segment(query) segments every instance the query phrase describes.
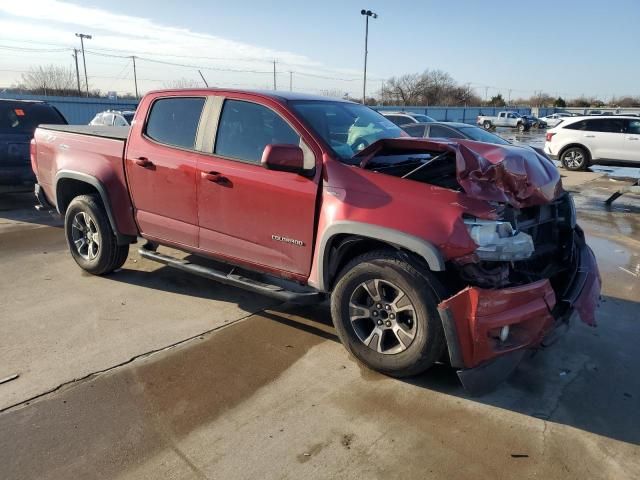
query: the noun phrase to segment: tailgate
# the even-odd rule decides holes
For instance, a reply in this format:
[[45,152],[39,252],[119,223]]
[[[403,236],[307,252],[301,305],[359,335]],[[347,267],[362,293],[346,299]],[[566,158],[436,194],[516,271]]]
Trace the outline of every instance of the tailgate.
[[29,164],[30,158],[29,148],[31,136],[30,134],[0,134],[0,167],[13,166],[20,166]]

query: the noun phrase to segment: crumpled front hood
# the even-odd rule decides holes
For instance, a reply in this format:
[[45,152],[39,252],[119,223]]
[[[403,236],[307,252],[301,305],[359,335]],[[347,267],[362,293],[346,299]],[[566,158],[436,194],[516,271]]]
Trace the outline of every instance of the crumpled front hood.
[[560,174],[554,163],[539,149],[506,145],[497,145],[467,140],[444,141],[435,141],[426,139],[398,138],[379,140],[362,151],[357,157],[362,158],[360,166],[364,168],[369,160],[386,149],[414,151],[418,149],[440,152],[450,151],[455,154],[457,177],[458,182],[466,194],[470,197],[482,200],[508,203],[514,207],[520,208],[549,203],[559,197],[563,192]]

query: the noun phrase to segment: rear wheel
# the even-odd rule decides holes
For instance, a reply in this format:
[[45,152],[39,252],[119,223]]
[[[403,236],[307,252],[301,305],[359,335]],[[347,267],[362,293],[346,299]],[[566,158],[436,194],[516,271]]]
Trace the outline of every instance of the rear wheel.
[[490,121],[484,121],[483,126],[484,129],[486,130],[490,130],[492,127],[492,125]]
[[427,277],[393,252],[378,251],[359,256],[344,268],[331,297],[332,317],[338,334],[345,347],[360,361],[368,367],[386,374],[399,377],[415,375],[424,371],[440,358],[445,348],[444,335],[437,309],[438,300],[432,283],[437,281]]
[[518,126],[518,131],[522,133],[523,132],[525,132],[526,128],[525,124],[523,123],[519,123]]
[[576,171],[585,170],[588,165],[588,154],[583,148],[579,147],[573,147],[568,149],[563,152],[560,158],[562,165],[567,169],[572,171]]
[[118,245],[104,208],[96,195],[83,195],[74,198],[67,208],[65,215],[65,234],[71,255],[80,267],[90,273],[97,275],[101,275],[109,273],[123,265],[127,258],[130,245]]

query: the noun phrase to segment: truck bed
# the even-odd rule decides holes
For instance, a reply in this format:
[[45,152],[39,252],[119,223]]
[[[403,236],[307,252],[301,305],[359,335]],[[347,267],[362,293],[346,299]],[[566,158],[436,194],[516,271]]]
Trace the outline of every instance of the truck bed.
[[94,136],[118,140],[125,140],[127,139],[130,127],[119,127],[99,125],[66,125],[44,124],[39,126],[41,129],[58,131],[78,134],[90,136]]

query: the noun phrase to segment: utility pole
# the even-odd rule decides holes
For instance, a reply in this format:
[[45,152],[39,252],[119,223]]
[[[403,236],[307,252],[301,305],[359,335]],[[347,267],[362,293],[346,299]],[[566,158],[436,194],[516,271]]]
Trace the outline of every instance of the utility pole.
[[139,97],[138,90],[137,78],[136,65],[135,61],[136,57],[135,56],[131,56],[132,61],[133,63],[134,83],[135,87],[135,91],[136,99],[140,98]]
[[293,74],[293,71],[289,71],[290,77],[289,88],[290,86],[290,91],[292,91]]
[[87,34],[79,33],[75,33],[75,36],[80,38],[81,42],[81,46],[83,57],[83,62],[85,79],[86,95],[88,98],[89,96],[89,92],[88,79],[86,65],[86,59],[84,47],[84,39],[92,39],[92,36]]
[[485,89],[485,102],[489,101],[488,100],[488,88],[490,87],[486,86]]
[[368,27],[369,17],[377,18],[378,15],[370,10],[361,9],[361,15],[365,16],[365,38],[364,61],[363,89],[362,104],[366,104],[366,77],[367,65],[368,43]]
[[512,89],[509,89],[508,92],[508,105],[511,105],[511,95]]
[[277,89],[276,80],[276,61],[274,58],[273,63],[273,90],[275,90]]
[[78,95],[81,95],[81,89],[79,72],[78,61],[78,57],[77,59],[78,54],[78,50],[77,48],[73,48],[73,52],[74,52],[72,56],[74,57],[76,73],[77,83]]

